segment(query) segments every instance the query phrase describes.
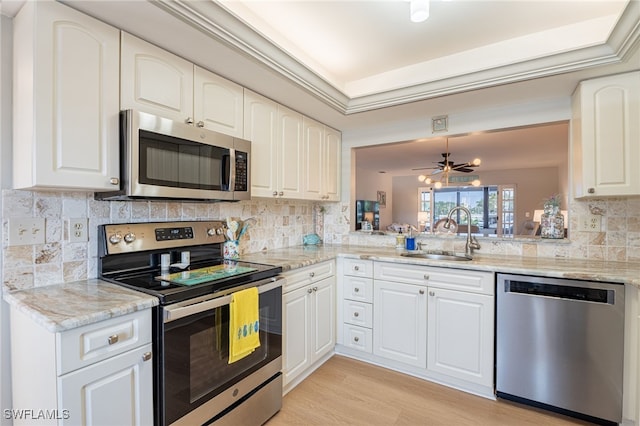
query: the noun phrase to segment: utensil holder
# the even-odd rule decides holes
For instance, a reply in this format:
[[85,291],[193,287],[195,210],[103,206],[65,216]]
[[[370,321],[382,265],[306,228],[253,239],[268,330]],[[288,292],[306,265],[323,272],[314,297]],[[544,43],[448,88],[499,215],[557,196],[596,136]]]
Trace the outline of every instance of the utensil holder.
[[223,255],[224,259],[239,259],[239,240],[227,240],[223,245]]

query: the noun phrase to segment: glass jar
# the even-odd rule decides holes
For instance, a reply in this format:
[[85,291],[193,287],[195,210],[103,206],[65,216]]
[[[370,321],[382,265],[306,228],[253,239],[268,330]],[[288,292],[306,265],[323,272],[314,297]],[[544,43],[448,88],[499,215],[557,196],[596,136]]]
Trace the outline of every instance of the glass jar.
[[544,212],[541,217],[541,238],[556,239],[560,239],[564,238],[564,217],[560,212],[559,206],[551,205],[544,205]]

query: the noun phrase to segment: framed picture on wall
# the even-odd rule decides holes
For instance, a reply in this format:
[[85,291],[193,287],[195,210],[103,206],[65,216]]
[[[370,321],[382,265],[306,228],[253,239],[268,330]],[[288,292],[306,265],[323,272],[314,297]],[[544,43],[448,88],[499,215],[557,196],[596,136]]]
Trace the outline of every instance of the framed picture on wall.
[[377,200],[378,202],[380,207],[386,207],[386,192],[382,191],[377,191]]

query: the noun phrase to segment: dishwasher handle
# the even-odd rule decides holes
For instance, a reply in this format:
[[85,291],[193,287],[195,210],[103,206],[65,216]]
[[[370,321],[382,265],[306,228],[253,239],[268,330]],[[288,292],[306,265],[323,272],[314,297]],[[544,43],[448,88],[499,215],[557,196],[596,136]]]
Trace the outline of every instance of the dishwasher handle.
[[511,293],[518,293],[532,296],[556,298],[578,301],[608,304],[614,305],[615,301],[615,290],[574,286],[513,280],[506,281],[505,291]]

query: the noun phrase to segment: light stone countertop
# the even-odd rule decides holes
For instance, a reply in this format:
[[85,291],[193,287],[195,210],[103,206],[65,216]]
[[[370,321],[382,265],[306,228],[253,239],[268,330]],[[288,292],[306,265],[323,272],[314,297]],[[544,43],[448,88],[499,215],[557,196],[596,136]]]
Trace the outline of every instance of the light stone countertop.
[[[340,257],[462,269],[534,275],[538,276],[612,282],[640,286],[640,263],[599,261],[591,260],[493,255],[475,255],[472,261],[451,261],[401,257],[402,250],[384,247],[337,245],[322,245],[318,246],[296,246],[243,255],[240,260],[280,266],[286,271],[311,265]],[[51,332],[60,332],[158,305],[158,298],[97,279],[93,279],[4,293],[5,301],[30,317]]]
[[90,280],[38,287],[10,292],[4,294],[4,299],[11,307],[24,313],[37,323],[51,332],[59,332],[145,309],[158,305],[158,298],[97,279]]
[[640,287],[640,263],[604,261],[581,259],[530,257],[499,255],[474,255],[472,261],[451,261],[404,257],[400,255],[403,251],[387,247],[336,245],[322,245],[318,246],[298,246],[243,255],[240,260],[252,262],[271,264],[282,267],[284,271],[307,266],[339,257],[367,259],[400,263],[486,271],[533,275],[537,276],[623,283]]

